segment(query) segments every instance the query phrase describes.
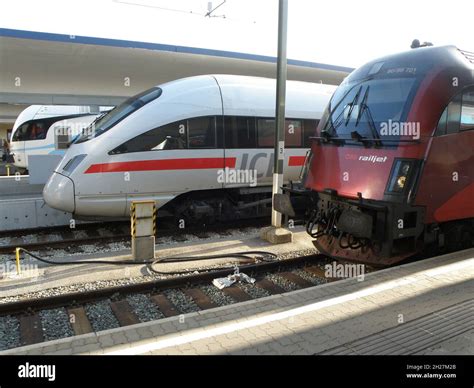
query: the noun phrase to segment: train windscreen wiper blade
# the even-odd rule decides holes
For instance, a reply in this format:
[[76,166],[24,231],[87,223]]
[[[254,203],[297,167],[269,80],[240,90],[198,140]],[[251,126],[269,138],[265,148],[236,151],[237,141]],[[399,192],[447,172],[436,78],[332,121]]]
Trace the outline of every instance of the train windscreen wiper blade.
[[349,105],[350,105],[349,111],[346,118],[345,125],[347,126],[350,120],[354,107],[357,106],[357,105],[362,88],[362,86],[360,86],[353,100]]
[[[91,138],[92,132],[88,134],[85,133],[90,132],[89,129],[94,127],[95,123],[97,122],[110,112],[113,110],[108,110],[110,111],[105,111],[100,114],[86,127],[82,129],[82,134],[78,135],[68,143],[68,147],[72,144],[77,142],[78,143],[82,142],[83,141],[88,140]],[[94,131],[95,133],[95,128]]]
[[367,102],[370,86],[367,86],[367,88],[364,94],[364,96],[361,102],[360,107],[356,121],[355,126],[357,127],[359,123],[363,113],[365,112],[368,118],[368,124],[372,134],[373,138],[374,139],[376,144],[381,145],[382,145],[382,143],[380,139],[380,136],[375,126],[375,122],[371,113],[370,107],[368,106]]
[[[336,142],[337,141],[341,141],[341,139],[337,136],[337,132],[336,129],[342,124],[343,120],[341,118],[343,111],[338,115],[334,123],[330,117],[326,126],[322,131],[321,129],[321,135],[320,139],[322,139],[327,142],[332,141]],[[331,134],[328,130],[328,125],[332,130],[333,134]],[[318,137],[314,137],[312,138],[316,138]]]

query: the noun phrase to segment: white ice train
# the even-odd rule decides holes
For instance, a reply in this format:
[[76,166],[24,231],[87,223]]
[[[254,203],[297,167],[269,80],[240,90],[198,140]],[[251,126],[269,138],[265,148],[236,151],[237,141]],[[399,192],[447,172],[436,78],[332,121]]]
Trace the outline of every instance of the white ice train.
[[[275,79],[227,75],[203,75],[173,81],[150,89],[128,100],[101,118],[71,146],[44,188],[43,195],[46,202],[51,207],[72,213],[79,218],[98,217],[120,217],[129,215],[131,202],[137,200],[154,200],[162,215],[172,215],[178,219],[204,220],[208,222],[251,217],[266,213],[271,209],[271,192],[275,122]],[[318,123],[335,87],[328,85],[288,81],[286,98],[286,143],[284,171],[285,181],[298,180],[305,156]]]
[[24,170],[28,170],[28,156],[35,155],[58,154],[63,155],[69,141],[73,139],[75,133],[79,133],[93,121],[101,111],[107,111],[111,107],[102,107],[96,112],[89,106],[34,105],[32,105],[21,112],[14,124],[10,140],[10,151],[13,155],[14,165],[20,169]]

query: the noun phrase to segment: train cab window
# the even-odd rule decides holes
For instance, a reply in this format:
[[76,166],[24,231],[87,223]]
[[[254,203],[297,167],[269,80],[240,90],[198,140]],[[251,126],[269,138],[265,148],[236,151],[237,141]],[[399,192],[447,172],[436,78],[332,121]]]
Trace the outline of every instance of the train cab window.
[[319,120],[304,120],[304,126],[303,124],[304,134],[304,140],[303,147],[306,148],[310,148],[312,143],[310,137],[316,136],[316,130],[318,126],[319,122]]
[[128,99],[113,109],[99,116],[89,127],[84,130],[82,135],[74,143],[82,143],[100,135],[109,130],[121,121],[142,107],[160,97],[162,93],[162,89],[158,87],[154,87],[147,90]]
[[176,121],[153,129],[133,138],[111,151],[110,154],[116,154],[136,152],[153,151],[163,150],[182,149],[186,148],[186,134],[187,120]]
[[251,117],[237,116],[227,116],[224,118],[225,138],[225,147],[229,149],[236,148],[256,148],[255,118]]
[[33,123],[30,125],[29,132],[29,139],[27,140],[42,140],[46,138],[47,130],[48,130],[47,123],[43,122],[39,122],[37,123]]
[[27,136],[28,126],[29,128],[30,123],[25,123],[18,127],[13,134],[11,141],[15,142],[16,141],[25,141]]
[[42,140],[46,139],[47,134],[49,127],[55,122],[51,120],[43,120],[41,121],[30,121],[21,125],[15,132],[12,141],[23,141]]
[[188,120],[188,148],[216,148],[216,117],[199,117],[197,118],[193,118]]
[[461,131],[470,130],[474,129],[474,90],[470,90],[463,93],[462,101],[461,116],[460,129]]

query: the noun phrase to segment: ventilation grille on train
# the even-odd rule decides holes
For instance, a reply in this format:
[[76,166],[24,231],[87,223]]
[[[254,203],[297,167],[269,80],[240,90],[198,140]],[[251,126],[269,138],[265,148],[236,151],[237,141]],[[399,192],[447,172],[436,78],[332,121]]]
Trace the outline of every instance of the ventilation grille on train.
[[474,64],[474,53],[472,52],[467,51],[459,49],[458,49],[466,58],[468,60],[472,63]]

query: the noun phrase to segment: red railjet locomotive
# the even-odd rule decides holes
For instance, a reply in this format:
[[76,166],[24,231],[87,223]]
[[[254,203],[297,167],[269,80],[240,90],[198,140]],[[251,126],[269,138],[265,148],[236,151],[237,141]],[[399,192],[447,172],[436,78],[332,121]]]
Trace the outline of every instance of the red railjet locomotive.
[[381,265],[390,265],[429,248],[442,248],[446,251],[471,247],[474,239],[474,55],[453,46],[425,47],[371,61],[351,73],[336,90],[317,128],[310,154],[305,162],[304,185],[311,199],[307,215],[307,232],[315,238],[314,244],[323,253],[335,258]]

